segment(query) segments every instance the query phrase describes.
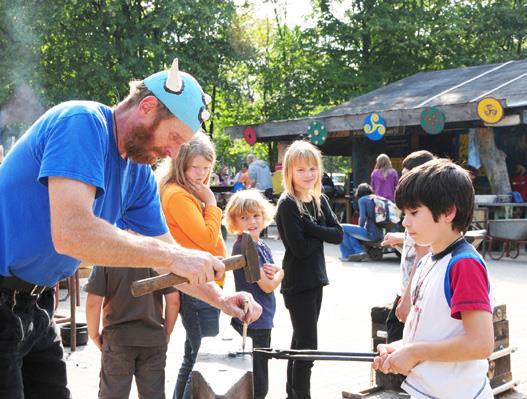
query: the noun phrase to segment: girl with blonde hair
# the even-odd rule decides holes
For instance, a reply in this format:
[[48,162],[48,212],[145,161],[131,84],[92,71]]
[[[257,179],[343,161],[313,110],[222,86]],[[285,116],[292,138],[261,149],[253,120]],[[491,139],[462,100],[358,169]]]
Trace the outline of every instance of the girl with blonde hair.
[[382,153],[377,157],[375,166],[371,176],[371,185],[375,194],[395,202],[395,189],[397,185],[399,176],[396,170],[392,166],[391,160],[386,154]]
[[[323,287],[329,283],[326,271],[323,242],[338,244],[342,241],[343,231],[322,192],[322,163],[320,151],[307,141],[295,141],[286,151],[283,162],[283,181],[284,191],[278,202],[276,216],[277,227],[285,248],[285,253],[282,264],[284,273],[281,289],[286,307],[289,311],[293,329],[291,349],[317,349],[317,323],[321,308]],[[310,398],[310,381],[312,361],[289,360],[287,371],[287,384],[286,388],[288,397],[297,399]]]
[[[217,206],[215,197],[209,186],[213,166],[216,158],[214,148],[209,138],[199,132],[192,140],[182,146],[176,158],[167,160],[160,170],[160,189],[162,208],[170,231],[175,240],[183,247],[205,251],[217,256],[226,256],[226,248],[221,233],[222,210]],[[181,300],[180,312],[183,324],[186,330],[186,336],[183,361],[179,371],[174,394],[174,399],[189,398],[191,394],[191,372],[197,356],[202,337],[217,335],[219,330],[219,310],[191,296],[180,292]],[[216,281],[219,286],[223,286],[223,281]]]

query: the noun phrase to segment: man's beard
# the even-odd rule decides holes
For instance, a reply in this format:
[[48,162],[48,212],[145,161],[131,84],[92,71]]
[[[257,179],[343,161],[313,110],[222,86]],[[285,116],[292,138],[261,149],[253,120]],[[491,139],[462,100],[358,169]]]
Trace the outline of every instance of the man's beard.
[[152,147],[151,143],[153,142],[154,136],[154,132],[161,121],[161,118],[155,120],[151,126],[147,128],[143,125],[139,125],[132,128],[130,133],[124,143],[124,148],[126,152],[127,158],[136,163],[145,164],[155,164],[159,158],[165,157],[163,149],[158,147]]

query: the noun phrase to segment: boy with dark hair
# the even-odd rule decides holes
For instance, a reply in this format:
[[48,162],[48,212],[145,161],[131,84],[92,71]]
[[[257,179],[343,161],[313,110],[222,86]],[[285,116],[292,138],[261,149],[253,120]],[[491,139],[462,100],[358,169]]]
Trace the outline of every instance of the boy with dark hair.
[[492,353],[494,342],[489,278],[485,262],[471,245],[464,241],[463,234],[470,225],[474,204],[474,192],[468,173],[460,167],[445,159],[436,159],[415,168],[402,177],[396,190],[396,203],[405,213],[403,224],[409,234],[418,245],[429,245],[432,251],[419,262],[412,284],[412,305],[404,330],[402,341],[386,345],[379,345],[380,355],[374,359],[374,368],[387,373],[399,373],[408,375],[401,387],[414,398],[493,398],[492,392],[486,374],[488,370],[487,357]]

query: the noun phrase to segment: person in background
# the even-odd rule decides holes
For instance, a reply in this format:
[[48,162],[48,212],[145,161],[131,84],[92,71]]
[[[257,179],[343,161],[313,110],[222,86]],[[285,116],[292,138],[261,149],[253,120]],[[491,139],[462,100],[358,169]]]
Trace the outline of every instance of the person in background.
[[[314,146],[306,141],[299,140],[292,143],[285,153],[283,162],[284,190],[278,202],[276,216],[276,224],[285,249],[283,261],[284,278],[282,282],[281,289],[286,307],[289,311],[293,330],[291,349],[317,349],[318,342],[317,327],[322,301],[323,287],[329,284],[324,254],[324,242],[338,244],[342,241],[343,231],[322,192],[322,163],[320,151]],[[289,399],[306,399],[311,397],[310,382],[313,361],[289,360],[287,370],[287,381],[286,390]]]
[[[162,208],[172,237],[184,248],[205,251],[216,257],[226,257],[226,248],[221,233],[222,210],[217,206],[215,197],[209,186],[212,169],[215,161],[215,151],[210,139],[205,134],[197,133],[192,141],[182,145],[177,157],[165,163],[160,169],[160,191]],[[196,360],[201,343],[202,337],[215,336],[219,331],[219,311],[205,302],[181,292],[180,299],[180,312],[186,335],[183,360],[179,372],[174,393],[174,399],[191,398],[191,372]],[[219,287],[223,287],[223,278],[215,281]]]
[[366,183],[361,183],[357,188],[356,193],[356,197],[358,201],[359,213],[359,225],[349,224],[341,224],[344,233],[344,237],[340,245],[341,261],[359,261],[368,257],[364,247],[361,245],[360,241],[378,241],[382,240],[383,234],[382,228],[375,223],[375,205],[373,199],[375,195],[371,186]]
[[514,167],[514,174],[511,180],[512,189],[520,194],[522,198],[521,198],[525,203],[527,200],[527,171],[526,167],[521,164],[516,164]]
[[330,198],[334,198],[335,194],[335,185],[332,179],[328,174],[327,172],[324,172],[322,179],[322,185],[324,194]]
[[230,185],[231,181],[227,166],[226,167],[225,165],[221,167],[219,172],[220,186],[224,186],[225,187]]
[[375,166],[371,176],[371,185],[375,194],[381,197],[394,201],[395,195],[394,195],[396,186],[398,181],[398,175],[396,170],[392,166],[390,158],[385,154],[381,154],[377,157]]
[[250,186],[259,190],[262,191],[266,198],[273,200],[273,192],[272,175],[269,167],[267,163],[261,160],[257,159],[254,154],[249,154],[247,157],[248,171],[250,182]]
[[[234,271],[236,290],[242,290],[252,293],[256,301],[262,306],[263,312],[258,321],[251,324],[247,331],[247,335],[252,338],[254,348],[271,348],[271,333],[276,306],[276,300],[273,292],[280,284],[285,273],[279,266],[275,265],[270,248],[260,238],[260,233],[272,220],[275,208],[262,195],[259,191],[253,189],[238,192],[230,198],[225,211],[225,220],[228,232],[238,235],[233,247],[232,255],[237,255],[241,253],[241,232],[248,232],[255,243],[258,254],[260,266],[260,279],[255,283],[247,283],[244,276],[244,271],[240,269]],[[268,391],[268,360],[263,357],[253,357],[254,399],[264,399]],[[242,334],[243,326],[242,321],[237,318],[232,318],[231,324],[238,333]]]
[[[411,307],[410,290],[412,278],[415,272],[417,262],[425,255],[429,252],[429,246],[418,246],[406,231],[403,233],[387,233],[381,245],[396,247],[402,244],[400,267],[401,285],[386,320],[387,344],[402,339],[403,331],[405,322]],[[402,175],[416,167],[421,165],[435,158],[433,154],[425,150],[412,152],[404,159],[402,165],[403,166]]]
[[[179,312],[179,294],[175,288],[171,287],[136,298],[131,295],[130,286],[135,281],[159,275],[152,268],[110,268],[95,266],[84,289],[88,292],[86,306],[86,317],[89,336],[101,352],[101,363],[99,393],[99,399],[128,398],[134,376],[139,398],[165,399],[165,370],[167,346]],[[103,311],[103,328],[100,332],[101,307]]]
[[238,172],[234,178],[234,183],[235,185],[239,183],[243,189],[246,189],[251,188],[250,180],[248,172],[248,165],[247,163],[243,163],[243,164],[240,171]]
[[4,158],[4,148],[2,144],[0,144],[0,166],[3,162]]
[[470,179],[474,185],[474,182],[477,177],[478,170],[473,166],[472,165],[468,165],[464,168],[468,171]]

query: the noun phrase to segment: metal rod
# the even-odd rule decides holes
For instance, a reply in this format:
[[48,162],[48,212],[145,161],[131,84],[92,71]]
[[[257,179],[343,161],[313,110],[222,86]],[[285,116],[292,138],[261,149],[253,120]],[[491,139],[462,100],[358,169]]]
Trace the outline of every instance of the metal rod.
[[369,357],[373,357],[378,356],[378,352],[344,352],[330,351],[326,351],[307,349],[294,349],[282,350],[266,348],[255,348],[254,350],[259,352],[272,353],[289,354],[312,355],[346,356]]
[[372,362],[377,353],[371,352],[362,353],[360,352],[332,352],[312,350],[284,350],[262,349],[254,349],[253,354],[270,358],[279,359],[286,359],[312,361],[319,360],[344,361],[355,361]]

